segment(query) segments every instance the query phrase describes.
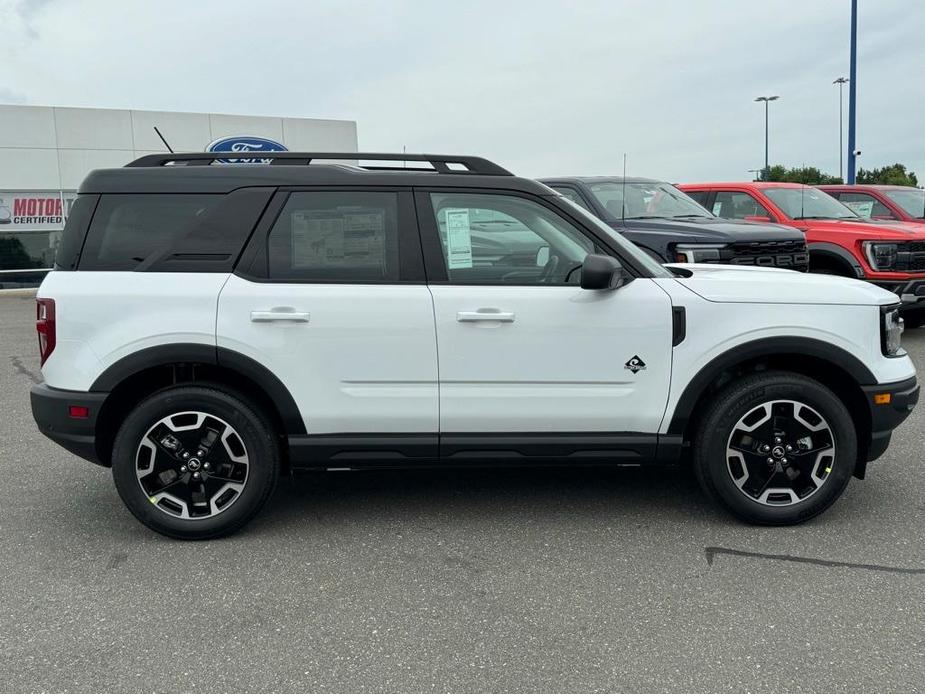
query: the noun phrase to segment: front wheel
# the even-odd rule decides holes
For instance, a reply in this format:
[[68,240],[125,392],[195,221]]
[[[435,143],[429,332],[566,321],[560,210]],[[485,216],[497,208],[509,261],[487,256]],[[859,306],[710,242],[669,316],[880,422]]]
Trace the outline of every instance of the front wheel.
[[810,378],[790,372],[766,372],[737,380],[716,396],[702,420],[695,439],[694,464],[698,480],[705,492],[742,520],[763,525],[788,525],[802,522],[823,512],[841,495],[853,474],[857,453],[857,439],[854,424],[845,406],[832,391]]
[[137,519],[159,533],[179,539],[208,539],[228,534],[242,527],[259,511],[274,489],[279,471],[279,451],[272,429],[261,415],[241,398],[216,387],[182,386],[160,391],[147,398],[128,414],[115,439],[112,457],[113,477],[120,496]]

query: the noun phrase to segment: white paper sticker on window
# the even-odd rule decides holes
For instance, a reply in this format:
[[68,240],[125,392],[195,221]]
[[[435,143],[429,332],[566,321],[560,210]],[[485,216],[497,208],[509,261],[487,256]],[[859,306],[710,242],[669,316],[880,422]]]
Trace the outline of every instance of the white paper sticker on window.
[[873,201],[841,201],[847,206],[860,216],[865,217],[870,217],[872,214],[874,203]]
[[447,209],[443,212],[445,216],[447,247],[447,263],[449,269],[472,268],[472,252],[470,222],[468,209]]

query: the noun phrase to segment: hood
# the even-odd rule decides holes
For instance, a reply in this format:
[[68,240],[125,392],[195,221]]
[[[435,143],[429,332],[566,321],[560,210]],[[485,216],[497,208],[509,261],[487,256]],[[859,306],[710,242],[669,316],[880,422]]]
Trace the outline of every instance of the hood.
[[860,221],[854,220],[815,219],[811,220],[793,220],[794,224],[808,231],[847,232],[857,237],[875,239],[906,240],[925,240],[925,225],[907,222],[866,220]]
[[863,305],[884,305],[898,303],[897,296],[888,291],[866,282],[837,276],[805,273],[779,269],[698,263],[694,264],[670,264],[665,267],[683,269],[690,277],[677,277],[676,281],[708,301],[719,302],[758,303]]
[[674,218],[642,219],[612,220],[608,223],[617,231],[627,231],[666,232],[672,235],[672,240],[681,243],[721,243],[767,241],[804,241],[804,236],[802,232],[791,227],[768,223],[758,223],[710,217],[683,219]]

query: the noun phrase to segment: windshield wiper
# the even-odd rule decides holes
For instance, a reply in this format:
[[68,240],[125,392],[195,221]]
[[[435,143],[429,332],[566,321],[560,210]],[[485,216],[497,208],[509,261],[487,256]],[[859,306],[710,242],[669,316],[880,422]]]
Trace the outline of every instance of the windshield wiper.
[[628,220],[632,219],[634,220],[643,219],[662,219],[666,218],[662,215],[644,215],[640,216],[627,216],[623,218]]
[[822,215],[807,215],[803,216],[797,216],[792,218],[795,220],[815,220],[838,219],[847,219],[847,217],[837,217]]
[[711,215],[697,214],[683,214],[679,215],[673,215],[672,218],[711,218]]

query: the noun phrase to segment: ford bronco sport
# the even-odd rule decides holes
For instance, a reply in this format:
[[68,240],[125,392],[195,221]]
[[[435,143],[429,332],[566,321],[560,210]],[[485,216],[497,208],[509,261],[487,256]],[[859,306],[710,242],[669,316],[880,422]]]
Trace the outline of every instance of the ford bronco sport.
[[781,268],[803,271],[808,270],[809,260],[804,236],[801,232],[762,220],[745,217],[745,221],[723,219],[713,214],[690,196],[669,183],[644,178],[596,177],[560,177],[541,181],[595,215],[660,262],[699,262]]
[[483,158],[421,155],[273,153],[271,164],[216,164],[221,154],[148,155],[120,169],[92,171],[83,182],[55,261],[37,296],[37,329],[44,382],[31,389],[32,410],[40,431],[72,452],[112,469],[115,485],[129,510],[143,523],[166,536],[194,539],[220,536],[243,526],[267,501],[281,473],[300,468],[327,469],[528,463],[576,465],[666,465],[678,462],[686,446],[703,489],[743,520],[774,525],[797,523],[823,512],[882,452],[919,397],[914,368],[902,345],[895,295],[864,282],[764,268],[693,264],[663,267],[585,210],[539,182],[519,178]]

